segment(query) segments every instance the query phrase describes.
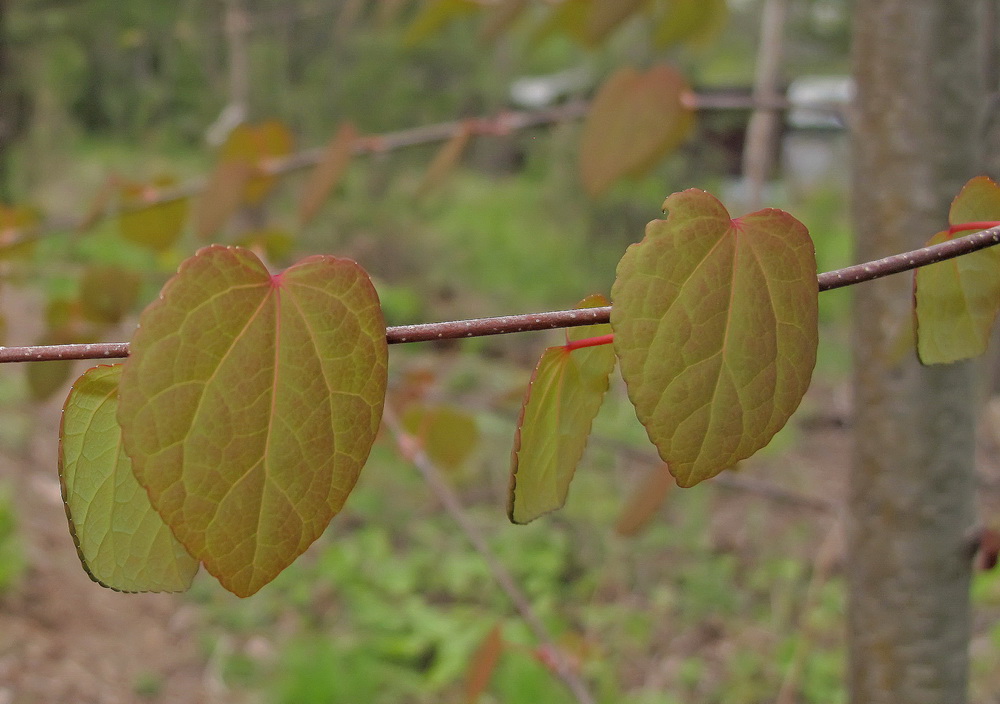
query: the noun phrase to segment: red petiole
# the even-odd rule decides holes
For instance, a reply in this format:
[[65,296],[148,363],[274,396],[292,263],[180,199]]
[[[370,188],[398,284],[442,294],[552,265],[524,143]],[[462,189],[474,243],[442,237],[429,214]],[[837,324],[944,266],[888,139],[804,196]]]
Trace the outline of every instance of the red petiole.
[[950,226],[948,230],[949,234],[953,234],[964,231],[977,230],[984,230],[999,226],[1000,226],[1000,221],[974,221],[972,222],[962,223]]
[[582,348],[613,343],[614,334],[610,334],[578,340],[568,341],[564,347],[569,351]]

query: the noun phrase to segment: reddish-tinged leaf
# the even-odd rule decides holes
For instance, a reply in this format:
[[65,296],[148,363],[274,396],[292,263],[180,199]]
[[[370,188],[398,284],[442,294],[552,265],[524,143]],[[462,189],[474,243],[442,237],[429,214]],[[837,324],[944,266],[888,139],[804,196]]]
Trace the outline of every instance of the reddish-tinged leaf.
[[660,464],[650,470],[630,497],[623,509],[616,523],[615,528],[616,533],[624,537],[632,537],[643,531],[650,523],[665,501],[671,489],[675,484],[666,464]]
[[504,648],[504,643],[501,626],[498,624],[493,627],[479,647],[471,660],[467,675],[465,689],[466,701],[470,704],[475,704],[487,687],[499,661]]
[[429,166],[417,190],[418,197],[423,197],[439,186],[447,176],[458,164],[471,136],[472,131],[469,125],[462,125],[448,141],[442,146]]
[[478,444],[479,437],[477,425],[474,417],[448,405],[430,406],[414,404],[408,407],[402,419],[405,430],[418,440],[429,458],[439,467],[448,471],[455,471],[463,464]]
[[[616,360],[610,344],[571,350],[564,346],[552,347],[544,351],[529,383],[514,439],[507,515],[513,523],[523,524],[563,506],[577,465],[585,448],[593,420],[600,408]],[[607,324],[568,328],[567,340],[578,340],[605,335],[611,331]],[[608,302],[601,296],[591,296],[580,303],[579,308],[605,306]]]
[[796,409],[809,383],[816,356],[818,292],[814,249],[805,227],[787,213],[769,208],[733,220],[717,198],[693,188],[671,196],[663,203],[669,218],[648,223],[643,241],[629,247],[619,264],[612,294],[611,322],[622,373],[640,421],[680,486],[691,486],[722,471],[766,445]]
[[380,422],[385,390],[387,353],[384,322],[375,291],[366,273],[353,261],[326,256],[311,257],[272,277],[251,251],[212,245],[182,264],[179,271],[142,315],[121,380],[119,415],[125,446],[138,479],[148,490],[152,503],[180,541],[226,588],[243,597],[254,593],[287,566],[319,536],[347,498],[368,455]]
[[339,129],[335,136],[330,140],[325,149],[320,161],[312,172],[308,181],[303,188],[303,193],[299,206],[299,222],[304,225],[313,219],[328,196],[341,180],[347,170],[353,155],[353,146],[359,135],[352,123],[345,123]]
[[63,408],[59,450],[59,475],[67,517],[80,559],[91,578],[103,586],[123,592],[186,591],[198,569],[198,562],[187,553],[153,508],[145,491],[136,480],[128,457],[122,447],[120,430],[116,418],[121,365],[93,367],[75,382]]
[[679,43],[700,44],[711,40],[724,27],[727,14],[726,0],[671,0],[665,7],[654,32],[654,42],[661,47],[668,47]]
[[248,187],[254,168],[249,162],[242,160],[221,161],[213,171],[200,197],[195,226],[197,236],[203,240],[207,240],[219,232],[244,200],[244,190]]
[[189,198],[181,198],[160,202],[161,189],[168,188],[176,183],[173,178],[162,177],[149,184],[124,183],[120,187],[120,202],[119,229],[124,238],[157,251],[165,251],[175,244],[182,232],[188,216]]
[[[923,364],[947,363],[982,355],[986,350],[994,322],[1000,309],[1000,249],[991,247],[967,255],[919,268],[915,273],[915,313],[918,355]],[[969,222],[1000,219],[1000,186],[987,177],[977,177],[968,182],[955,199],[950,209],[949,222],[953,225]],[[928,245],[938,244],[953,238],[946,232],[939,232],[928,241]]]
[[630,67],[621,68],[600,88],[591,105],[584,124],[580,153],[580,169],[583,183],[590,195],[596,196],[604,192],[619,178],[641,176],[685,139],[693,126],[693,112],[683,104],[682,96],[690,90],[682,76],[672,67],[659,65],[642,74]]
[[649,0],[592,0],[586,27],[587,42],[592,45],[596,44],[602,41],[626,19],[649,4]]
[[112,266],[91,266],[85,270],[80,283],[80,311],[84,318],[92,322],[112,324],[116,324],[137,305],[141,288],[141,278],[138,273]]

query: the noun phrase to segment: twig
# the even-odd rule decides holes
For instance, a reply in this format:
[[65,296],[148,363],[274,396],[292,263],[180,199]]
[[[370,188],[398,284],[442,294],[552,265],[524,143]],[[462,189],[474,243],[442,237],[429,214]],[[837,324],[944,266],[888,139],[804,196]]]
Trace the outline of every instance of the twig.
[[[387,343],[392,344],[475,337],[606,323],[610,320],[611,306],[568,310],[388,327],[386,331]],[[971,253],[1000,243],[1000,226],[938,244],[821,274],[817,278],[818,289],[822,292],[861,283]],[[125,342],[38,346],[0,346],[0,363],[88,359],[110,359],[128,357],[129,344]]]
[[506,594],[521,617],[537,639],[551,654],[551,662],[556,673],[564,682],[580,704],[594,704],[594,700],[585,684],[569,666],[562,652],[555,644],[553,637],[536,613],[527,596],[517,584],[513,576],[494,554],[483,534],[467,515],[459,497],[436,466],[412,437],[404,431],[393,410],[386,405],[383,415],[383,421],[396,440],[402,455],[414,465],[473,547],[483,558],[497,583]]

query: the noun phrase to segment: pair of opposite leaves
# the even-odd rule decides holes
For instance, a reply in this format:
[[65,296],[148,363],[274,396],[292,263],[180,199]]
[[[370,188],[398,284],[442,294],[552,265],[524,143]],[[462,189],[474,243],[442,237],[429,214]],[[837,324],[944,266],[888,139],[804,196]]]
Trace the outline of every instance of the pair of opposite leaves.
[[[371,280],[355,263],[332,257],[312,257],[274,276],[247,250],[212,246],[191,257],[142,316],[125,365],[95,367],[78,381],[65,404],[59,466],[70,525],[84,565],[95,581],[124,591],[183,590],[201,563],[230,591],[247,597],[272,579],[318,537],[351,491],[377,433],[385,391],[387,359],[384,321]],[[645,239],[625,252],[612,293],[614,347],[547,350],[529,388],[514,452],[510,514],[521,523],[562,504],[617,356],[640,421],[680,485],[691,487],[763,447],[797,407],[811,376],[817,346],[815,256],[806,229],[787,213],[768,209],[734,220],[710,194],[691,189],[666,199],[667,219],[649,223]],[[601,325],[572,330],[574,340],[602,333]]]

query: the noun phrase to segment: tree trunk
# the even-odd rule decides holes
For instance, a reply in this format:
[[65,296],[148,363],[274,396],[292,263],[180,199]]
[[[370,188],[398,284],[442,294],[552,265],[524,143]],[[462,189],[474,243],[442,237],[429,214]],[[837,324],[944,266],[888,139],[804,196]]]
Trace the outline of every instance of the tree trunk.
[[[848,597],[849,687],[853,703],[961,704],[967,700],[970,562],[966,535],[974,522],[973,459],[975,416],[973,367],[967,363],[921,368],[912,352],[899,357],[899,336],[908,331],[913,279],[902,274],[855,288],[854,384],[856,443],[849,490],[848,551]],[[853,128],[854,164],[854,204],[858,260],[865,261],[917,247],[946,226],[949,204],[967,179],[977,174],[977,141],[982,82],[977,39],[982,4],[969,0],[858,0],[855,7],[854,70],[858,90]]]

